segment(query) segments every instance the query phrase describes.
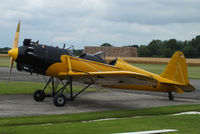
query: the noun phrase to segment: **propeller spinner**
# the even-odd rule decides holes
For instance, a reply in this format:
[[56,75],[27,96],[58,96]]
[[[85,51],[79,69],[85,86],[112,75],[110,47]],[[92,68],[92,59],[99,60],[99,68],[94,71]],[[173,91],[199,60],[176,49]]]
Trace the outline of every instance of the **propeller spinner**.
[[20,20],[19,23],[18,23],[16,31],[14,40],[13,44],[12,49],[8,51],[8,53],[10,57],[10,64],[9,69],[8,82],[10,80],[10,76],[12,71],[14,60],[16,60],[18,55],[18,43],[19,39],[20,27]]

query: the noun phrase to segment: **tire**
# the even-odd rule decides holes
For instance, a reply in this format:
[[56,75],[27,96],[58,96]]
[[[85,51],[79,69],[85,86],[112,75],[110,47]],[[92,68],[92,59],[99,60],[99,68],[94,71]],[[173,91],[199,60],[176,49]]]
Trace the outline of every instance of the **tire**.
[[62,107],[65,106],[66,102],[66,98],[65,95],[58,93],[60,94],[56,94],[54,97],[53,101],[54,105],[58,107]]
[[33,95],[33,99],[36,101],[40,102],[44,100],[45,98],[45,92],[44,94],[43,90],[36,90]]
[[174,100],[174,96],[171,94],[168,96],[170,101],[173,101]]

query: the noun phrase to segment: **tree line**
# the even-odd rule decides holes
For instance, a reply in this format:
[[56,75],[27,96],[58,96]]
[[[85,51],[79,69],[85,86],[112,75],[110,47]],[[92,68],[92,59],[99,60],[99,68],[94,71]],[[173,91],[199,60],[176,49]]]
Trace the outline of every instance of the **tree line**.
[[5,47],[4,48],[0,48],[0,54],[7,54],[9,52],[7,51],[11,49],[12,48]]
[[187,58],[199,58],[200,56],[200,35],[196,36],[196,37],[189,41],[178,41],[175,39],[171,39],[163,41],[159,40],[153,40],[147,45],[142,45],[138,47],[138,56],[141,57],[167,57],[165,58],[171,57],[174,52],[179,50],[182,51]]

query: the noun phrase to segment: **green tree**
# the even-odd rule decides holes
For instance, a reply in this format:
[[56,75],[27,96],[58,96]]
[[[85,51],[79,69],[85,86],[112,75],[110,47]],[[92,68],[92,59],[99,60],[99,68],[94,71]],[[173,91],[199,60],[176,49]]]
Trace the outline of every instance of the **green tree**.
[[104,43],[100,46],[108,46],[112,47],[113,46],[109,43]]
[[155,57],[159,57],[159,56],[161,49],[162,45],[162,41],[158,40],[153,40],[148,44],[149,54],[150,56]]
[[146,56],[157,57],[171,57],[174,52],[180,50],[184,52],[186,56],[187,57],[191,58],[195,58],[200,57],[200,35],[198,35],[190,41],[178,41],[175,39],[171,39],[163,41],[157,40],[153,40],[146,46],[140,46],[138,49],[138,54],[139,56],[143,56],[148,57]]
[[190,45],[197,50],[197,54],[198,52],[197,56],[200,57],[200,35],[197,36],[193,39],[191,40],[193,41],[189,42],[189,46]]
[[0,48],[0,54],[7,54],[8,52],[11,48],[5,47],[4,48]]
[[194,58],[198,56],[198,51],[194,48],[190,46],[187,46],[183,48],[182,51],[184,53],[185,57],[190,58]]
[[79,49],[81,50],[73,50],[73,54],[76,56],[80,56],[82,54],[83,50],[84,49]]
[[180,50],[181,50],[181,49],[183,45],[182,46],[183,43],[179,41],[178,41],[175,39],[169,39],[171,40],[167,41],[165,45],[166,45],[166,47],[171,49],[175,51]]
[[150,56],[150,52],[148,46],[142,45],[138,48],[138,56],[141,57],[149,57]]
[[162,50],[162,54],[161,57],[163,57],[170,58],[174,52],[173,52],[171,48],[165,48]]

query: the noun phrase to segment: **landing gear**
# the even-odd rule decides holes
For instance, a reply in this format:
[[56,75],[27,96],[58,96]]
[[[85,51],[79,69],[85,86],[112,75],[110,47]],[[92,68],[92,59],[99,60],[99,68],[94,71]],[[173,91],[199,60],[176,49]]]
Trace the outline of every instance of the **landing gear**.
[[170,92],[168,92],[168,97],[170,101],[173,101],[174,99],[174,97],[172,93]]
[[60,107],[64,106],[66,103],[66,99],[65,95],[61,94],[56,94],[53,99],[53,102],[55,106]]
[[43,90],[36,90],[33,95],[34,100],[39,102],[44,100],[45,98],[45,92],[44,94]]
[[[91,85],[93,85],[91,84],[93,83],[89,84],[77,93],[74,96],[73,92],[72,77],[69,77],[67,78],[65,83],[62,81],[61,81],[63,85],[58,91],[57,89],[59,81],[57,82],[55,82],[53,77],[51,77],[47,82],[44,88],[42,89],[44,90],[36,90],[33,95],[34,100],[37,101],[42,101],[46,98],[44,97],[53,97],[53,102],[55,106],[60,107],[65,106],[67,100],[68,101],[74,101],[77,96],[79,95]],[[45,94],[45,89],[46,89],[48,85],[49,87],[50,81],[52,84],[51,86],[52,92],[50,95]],[[67,87],[68,85],[70,89],[67,96],[68,96],[70,97],[66,97],[64,94],[64,90],[68,88]]]
[[[39,90],[36,90],[33,94],[33,99],[36,101],[41,102],[46,98],[44,97],[52,96],[54,93],[54,79],[52,76],[48,81],[43,89],[44,90],[37,89]],[[45,94],[45,90],[51,81],[52,81],[52,95],[47,95]]]
[[[91,85],[93,84],[89,84],[77,93],[74,95],[73,92],[72,78],[70,77],[69,77],[67,82],[65,82],[67,83],[63,85],[63,87],[58,90],[55,95],[53,99],[53,102],[55,106],[57,106],[61,107],[65,105],[66,103],[66,101],[74,101],[77,96],[79,95]],[[63,92],[66,88],[67,90],[67,88],[68,84],[70,89],[69,94],[69,98],[66,98],[64,94],[63,96]]]

